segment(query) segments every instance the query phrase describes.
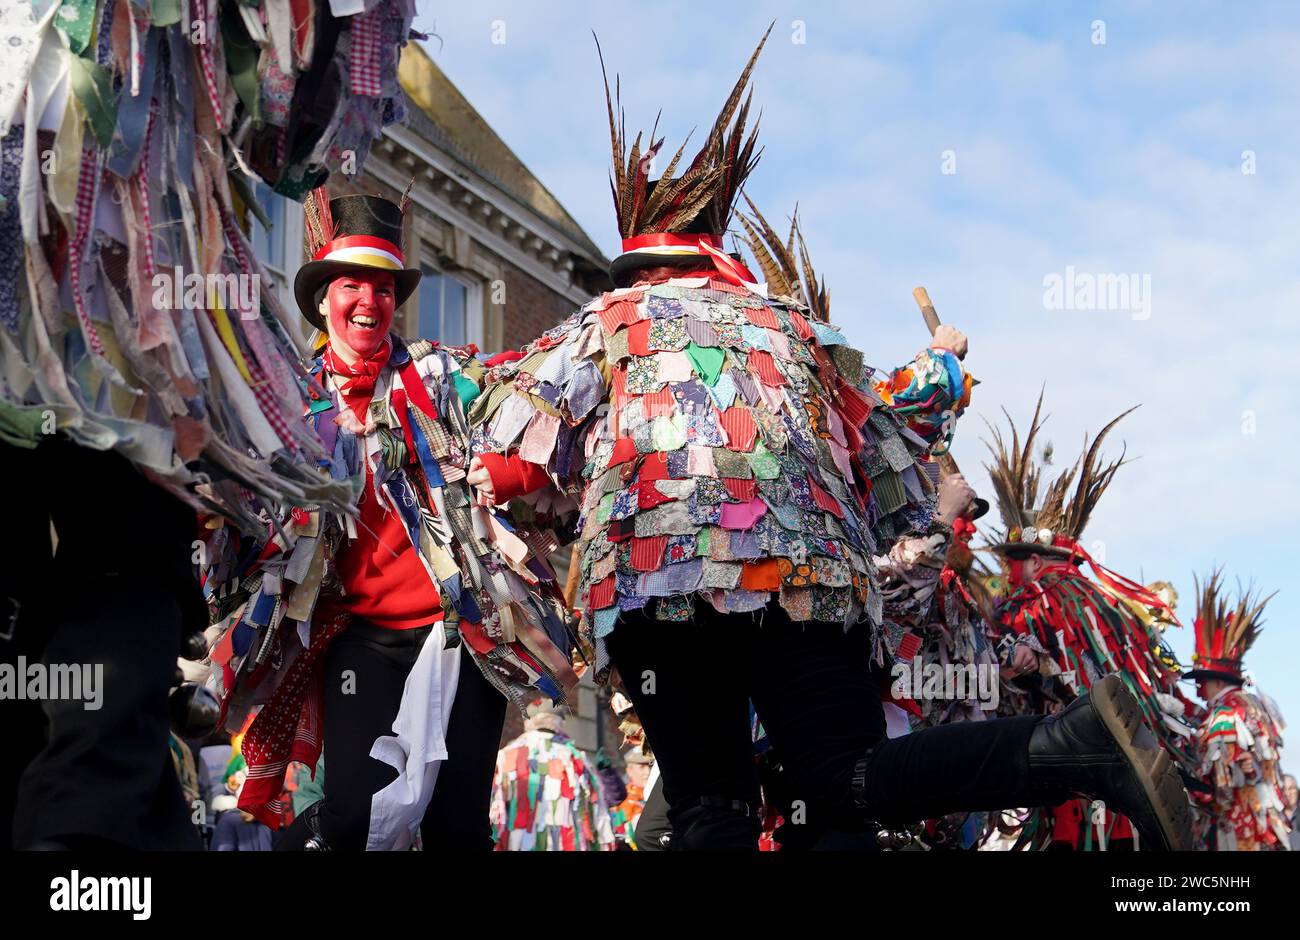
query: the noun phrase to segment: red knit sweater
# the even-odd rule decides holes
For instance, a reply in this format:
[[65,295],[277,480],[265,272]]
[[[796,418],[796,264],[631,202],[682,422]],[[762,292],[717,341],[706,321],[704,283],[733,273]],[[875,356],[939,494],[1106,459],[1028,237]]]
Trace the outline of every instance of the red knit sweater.
[[[357,538],[344,544],[336,559],[336,569],[345,590],[344,605],[355,616],[389,629],[409,629],[441,621],[443,617],[439,592],[412,545],[400,517],[375,498],[372,489],[372,472],[366,463],[366,484],[359,501],[360,518],[357,523]],[[372,394],[345,395],[345,401],[363,425]]]

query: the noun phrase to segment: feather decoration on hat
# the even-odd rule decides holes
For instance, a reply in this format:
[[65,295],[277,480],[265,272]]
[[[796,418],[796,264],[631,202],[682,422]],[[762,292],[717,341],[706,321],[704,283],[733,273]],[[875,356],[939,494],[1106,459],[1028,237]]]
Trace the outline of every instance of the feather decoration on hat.
[[1256,641],[1262,630],[1262,612],[1276,592],[1260,600],[1253,588],[1242,590],[1239,584],[1236,606],[1232,608],[1221,587],[1222,568],[1213,571],[1203,585],[1194,575],[1197,606],[1195,625],[1196,634],[1195,641],[1198,664],[1205,661],[1240,661]]
[[[1062,490],[1062,521],[1058,528],[1076,540],[1081,538],[1093,511],[1119,468],[1125,464],[1126,447],[1122,448],[1119,459],[1103,465],[1100,460],[1100,448],[1103,440],[1115,425],[1139,406],[1135,405],[1111,420],[1098,434],[1090,446],[1085,434],[1084,452],[1079,461],[1052,486],[1051,496],[1060,483]],[[1078,482],[1073,496],[1065,503],[1063,492],[1069,485],[1069,479],[1077,475]]]
[[638,133],[629,151],[626,145],[625,117],[621,105],[620,85],[617,76],[614,94],[610,94],[607,72],[598,40],[597,47],[604,81],[613,163],[610,181],[620,234],[623,239],[646,233],[681,232],[700,216],[711,231],[720,234],[725,231],[739,190],[756,165],[761,153],[755,153],[757,121],[746,137],[745,130],[752,98],[752,90],[741,105],[741,98],[758,57],[773,27],[772,23],[754,50],[702,147],[680,178],[674,176],[690,135],[674,155],[655,187],[647,185],[651,164],[663,145],[663,139],[655,139],[658,117],[652,129],[646,151],[641,151],[642,135]]
[[767,282],[770,295],[789,297],[808,307],[816,321],[829,322],[829,292],[823,279],[819,281],[814,270],[798,220],[797,205],[791,220],[790,232],[784,243],[747,194],[743,194],[754,218],[750,218],[741,213],[738,217],[747,234],[743,240],[753,254]]
[[1007,535],[1013,530],[1033,524],[1037,521],[1032,509],[1036,505],[1041,468],[1033,456],[1033,445],[1045,419],[1041,414],[1043,392],[1041,391],[1026,438],[1022,446],[1018,430],[1009,413],[1003,407],[1003,413],[1010,427],[1011,439],[1009,447],[1001,430],[986,422],[994,439],[984,442],[993,457],[993,463],[985,465],[994,489],[996,503]]
[[321,247],[333,240],[336,230],[330,208],[330,199],[326,188],[322,186],[312,190],[304,201],[304,222],[305,236],[308,258],[314,257]]
[[1009,449],[1001,431],[989,424],[994,440],[986,443],[994,462],[986,466],[995,490],[996,499],[1007,537],[1013,531],[1030,525],[1065,535],[1077,541],[1082,535],[1098,502],[1121,466],[1128,462],[1124,458],[1126,450],[1113,462],[1101,464],[1099,447],[1116,424],[1139,406],[1130,408],[1107,423],[1091,443],[1085,434],[1083,452],[1075,463],[1047,485],[1041,504],[1037,501],[1040,485],[1044,483],[1043,467],[1050,463],[1048,444],[1041,461],[1034,459],[1033,445],[1047,417],[1040,415],[1043,395],[1041,391],[1024,445],[1008,412],[1003,410],[1011,427],[1011,444]]

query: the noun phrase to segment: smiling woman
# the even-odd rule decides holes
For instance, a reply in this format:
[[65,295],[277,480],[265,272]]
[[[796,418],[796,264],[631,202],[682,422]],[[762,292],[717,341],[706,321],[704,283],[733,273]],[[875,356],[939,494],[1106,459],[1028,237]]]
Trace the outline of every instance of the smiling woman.
[[372,272],[350,272],[331,281],[319,306],[320,314],[326,319],[331,346],[337,355],[346,362],[371,358],[384,341],[393,319],[396,296],[393,273],[376,269]]

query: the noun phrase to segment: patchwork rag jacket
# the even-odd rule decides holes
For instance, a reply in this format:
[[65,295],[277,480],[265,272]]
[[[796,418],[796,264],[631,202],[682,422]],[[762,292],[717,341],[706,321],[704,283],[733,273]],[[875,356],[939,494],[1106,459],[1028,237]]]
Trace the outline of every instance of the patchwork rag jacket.
[[272,0],[258,4],[83,1],[4,3],[0,15],[0,248],[0,441],[29,448],[56,431],[84,447],[118,452],[179,497],[255,531],[262,506],[324,504],[343,511],[348,490],[314,471],[322,448],[299,420],[306,386],[292,325],[298,314],[283,308],[242,227],[248,213],[259,214],[251,170],[286,197],[299,199],[349,152],[359,165],[385,125],[405,117],[396,64],[414,12],[412,0],[379,0],[352,17],[334,17],[329,5]]
[[[379,374],[364,427],[358,428],[336,381],[318,359],[312,372],[313,397],[305,419],[327,448],[320,471],[357,494],[368,482],[378,503],[400,516],[410,542],[442,600],[442,628],[427,642],[406,686],[395,738],[381,740],[385,760],[400,770],[394,798],[403,810],[394,814],[413,831],[428,797],[422,782],[426,764],[445,757],[444,730],[455,690],[461,643],[465,643],[486,678],[522,709],[541,694],[559,702],[578,681],[567,663],[571,644],[561,590],[544,559],[554,546],[545,535],[516,531],[504,517],[494,519],[473,504],[465,478],[468,454],[465,408],[478,394],[482,368],[469,349],[453,349],[391,335],[392,352]],[[320,677],[327,645],[351,620],[333,560],[357,533],[355,517],[319,508],[299,509],[268,522],[267,538],[249,540],[226,528],[212,535],[206,588],[218,607],[223,634],[212,650],[212,686],[222,701],[227,726],[239,727],[253,708],[261,707],[242,744],[250,771],[239,805],[270,825],[278,818],[280,782],[291,759],[314,766],[321,749]],[[410,834],[382,814],[378,796],[372,811],[371,848],[404,847]]]
[[614,846],[614,834],[608,808],[603,800],[597,779],[585,756],[564,732],[533,727],[501,749],[498,755],[489,814],[498,851],[611,851]]
[[[970,521],[960,517],[952,529],[936,524],[928,534],[901,538],[885,554],[876,557],[884,600],[884,645],[889,666],[902,668],[891,682],[891,699],[908,714],[908,726],[913,730],[958,721],[981,720],[1005,715],[1009,689],[1002,686],[1001,671],[1021,643],[1041,651],[1034,639],[1014,633],[1004,633],[990,623],[979,596],[982,587],[970,578],[970,553],[966,543],[975,529]],[[988,683],[998,684],[990,693]]]
[[[808,320],[798,307],[768,298],[762,288],[709,275],[646,283],[604,294],[523,350],[523,358],[490,370],[483,395],[471,406],[472,445],[492,474],[499,499],[517,495],[499,487],[496,469],[503,454],[545,467],[554,486],[578,501],[579,605],[599,676],[609,670],[605,642],[623,612],[652,607],[655,617],[688,631],[694,603],[706,601],[722,612],[755,611],[776,598],[794,620],[880,625],[881,599],[872,558],[901,534],[928,529],[935,504],[935,486],[916,464],[937,442],[941,446],[968,397],[969,381],[953,353],[929,349],[876,386],[872,371],[836,327]],[[913,409],[906,418],[885,402]]]
[[1228,687],[1212,700],[1197,735],[1201,778],[1214,789],[1200,800],[1209,823],[1204,834],[1206,847],[1220,851],[1289,851],[1291,829],[1282,787],[1281,750],[1283,742],[1279,722],[1260,697],[1239,687]]

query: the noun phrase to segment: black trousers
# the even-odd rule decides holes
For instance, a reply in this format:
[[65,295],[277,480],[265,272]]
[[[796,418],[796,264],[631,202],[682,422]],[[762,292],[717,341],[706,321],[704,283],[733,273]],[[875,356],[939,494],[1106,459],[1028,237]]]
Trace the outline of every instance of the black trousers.
[[[368,832],[372,797],[397,777],[395,769],[369,756],[376,738],[390,733],[399,708],[406,679],[431,631],[442,626],[393,631],[357,620],[333,640],[325,657],[324,744],[328,762],[318,820],[322,836],[332,850],[364,851]],[[505,717],[506,700],[482,675],[462,645],[460,674],[447,735],[448,758],[439,771],[434,793],[421,824],[421,838],[426,851],[491,851],[493,845],[489,816],[492,780]],[[299,816],[276,844],[277,850],[299,850],[311,835],[305,816]]]
[[638,851],[656,853],[665,851],[667,847],[661,841],[663,835],[672,833],[668,818],[668,805],[663,794],[663,778],[661,774],[646,797],[641,813],[636,824],[635,837]]
[[795,623],[775,604],[756,614],[719,614],[701,603],[691,625],[659,622],[643,613],[626,616],[607,640],[611,657],[633,701],[660,765],[675,848],[756,849],[757,822],[744,814],[758,805],[759,786],[752,749],[748,705],[752,701],[783,767],[783,804],[790,807],[800,847],[815,847],[824,835],[862,828],[863,813],[854,806],[852,785],[855,763],[875,749],[867,789],[872,818],[884,822],[907,822],[952,811],[1013,805],[1028,783],[1027,746],[1035,718],[983,722],[941,728],[887,741],[879,688],[869,668],[869,631],[822,623]]
[[168,746],[170,727],[168,703],[182,636],[206,625],[206,610],[192,573],[191,557],[196,528],[194,511],[143,477],[125,458],[53,438],[33,450],[3,447],[7,469],[21,473],[13,532],[2,582],[13,637],[0,643],[0,654],[11,664],[21,655],[44,666],[86,664],[103,669],[98,709],[86,709],[84,700],[57,700],[0,702],[6,728],[15,728],[25,768],[17,785],[7,774],[0,792],[6,800],[6,825],[12,818],[12,842],[18,849],[50,840],[81,847],[124,847],[136,849],[200,849],[202,845],[175,775]]

